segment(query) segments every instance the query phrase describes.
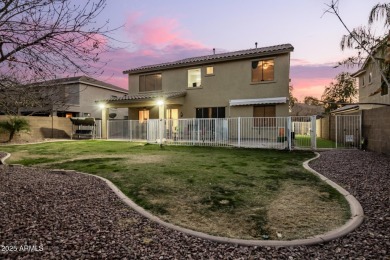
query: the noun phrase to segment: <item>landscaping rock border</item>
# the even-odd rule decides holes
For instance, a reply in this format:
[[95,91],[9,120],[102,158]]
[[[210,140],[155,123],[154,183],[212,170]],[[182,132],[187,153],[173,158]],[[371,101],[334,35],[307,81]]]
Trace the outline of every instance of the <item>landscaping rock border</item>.
[[11,154],[3,152],[0,152],[0,165],[2,165],[6,164],[5,162],[11,155]]

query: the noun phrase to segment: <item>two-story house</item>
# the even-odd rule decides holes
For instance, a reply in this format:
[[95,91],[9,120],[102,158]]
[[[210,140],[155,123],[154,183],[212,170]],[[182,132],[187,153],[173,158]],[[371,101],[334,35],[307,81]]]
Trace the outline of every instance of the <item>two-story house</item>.
[[[33,107],[23,107],[19,109],[21,115],[47,116],[53,114],[59,117],[92,117],[99,118],[101,115],[101,109],[95,101],[101,99],[117,98],[127,95],[127,90],[99,80],[85,76],[62,78],[49,81],[35,83],[28,86],[30,91],[25,93],[30,96],[31,101],[43,100],[39,102],[29,102],[39,104]],[[120,110],[112,107],[108,112],[111,116],[117,119],[122,119],[127,118],[127,109]],[[21,94],[19,92],[11,93],[7,92],[8,97]]]
[[165,107],[164,118],[172,119],[187,118],[218,118],[241,117],[269,117],[288,116],[289,112],[288,105],[289,88],[290,54],[293,50],[293,46],[289,44],[281,45],[208,55],[159,64],[139,67],[124,71],[128,76],[129,92],[126,97],[104,100],[106,107],[128,107],[129,119],[138,120],[156,119],[160,117],[158,101],[163,102]]
[[356,72],[351,75],[358,79],[359,99],[359,103],[371,103],[386,104],[390,104],[389,88],[383,79],[381,75],[381,70],[389,79],[390,73],[390,65],[382,62],[384,58],[386,45],[380,45],[373,54],[377,60],[375,63],[369,56],[365,61],[361,68]]

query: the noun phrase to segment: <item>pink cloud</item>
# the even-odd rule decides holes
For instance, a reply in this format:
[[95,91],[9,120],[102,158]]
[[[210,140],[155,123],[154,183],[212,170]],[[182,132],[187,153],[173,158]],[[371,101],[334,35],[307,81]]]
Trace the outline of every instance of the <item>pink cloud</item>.
[[181,28],[179,22],[173,19],[161,17],[143,21],[141,13],[131,13],[128,17],[125,27],[125,32],[128,38],[127,41],[133,43],[130,48],[119,49],[102,55],[102,58],[109,60],[105,70],[104,76],[108,78],[107,82],[119,86],[123,88],[127,88],[127,77],[121,73],[128,69],[146,65],[155,64],[179,60],[185,58],[210,54],[212,50],[200,42],[191,39],[191,36]]
[[298,98],[299,101],[303,101],[304,97],[307,96],[313,96],[319,98],[321,98],[321,96],[325,88],[331,81],[331,79],[327,78],[308,79],[302,78],[295,78],[297,79],[292,79],[293,91],[293,93],[294,97]]
[[294,88],[293,95],[298,98],[302,102],[305,96],[312,96],[320,98],[326,86],[327,86],[333,81],[337,74],[345,71],[350,72],[356,71],[353,69],[347,69],[343,67],[335,68],[334,69],[333,64],[314,64],[306,63],[306,61],[300,60],[291,61],[296,65],[292,65],[290,72],[291,84]]
[[174,19],[162,17],[155,18],[145,21],[141,21],[142,15],[139,13],[133,13],[128,16],[125,27],[127,34],[134,44],[136,44],[138,48],[152,47],[154,49],[163,49],[168,46],[175,45],[185,46],[193,49],[204,48],[206,47],[201,43],[190,39],[189,33],[182,29],[178,21]]

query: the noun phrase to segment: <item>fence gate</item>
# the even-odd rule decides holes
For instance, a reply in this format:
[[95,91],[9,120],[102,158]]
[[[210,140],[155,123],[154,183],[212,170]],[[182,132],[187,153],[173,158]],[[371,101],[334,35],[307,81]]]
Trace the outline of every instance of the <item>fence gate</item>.
[[291,119],[291,129],[292,147],[296,149],[316,149],[316,118],[311,116],[292,116]]
[[336,148],[360,148],[361,140],[361,115],[336,115],[335,122],[336,135],[335,140],[336,144]]

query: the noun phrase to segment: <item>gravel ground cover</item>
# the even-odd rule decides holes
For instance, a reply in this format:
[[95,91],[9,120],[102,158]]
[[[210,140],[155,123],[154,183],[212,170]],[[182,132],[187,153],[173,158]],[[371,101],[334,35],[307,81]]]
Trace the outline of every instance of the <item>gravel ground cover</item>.
[[348,235],[325,244],[282,248],[264,247],[249,247],[215,243],[186,235],[163,227],[143,217],[122,203],[110,189],[99,179],[73,172],[53,172],[49,170],[25,167],[0,166],[0,259],[150,259],[389,259],[390,209],[389,197],[390,193],[390,157],[369,152],[359,151],[334,151],[321,152],[321,157],[310,164],[310,166],[344,187],[356,197],[362,204],[366,217],[362,225]]

